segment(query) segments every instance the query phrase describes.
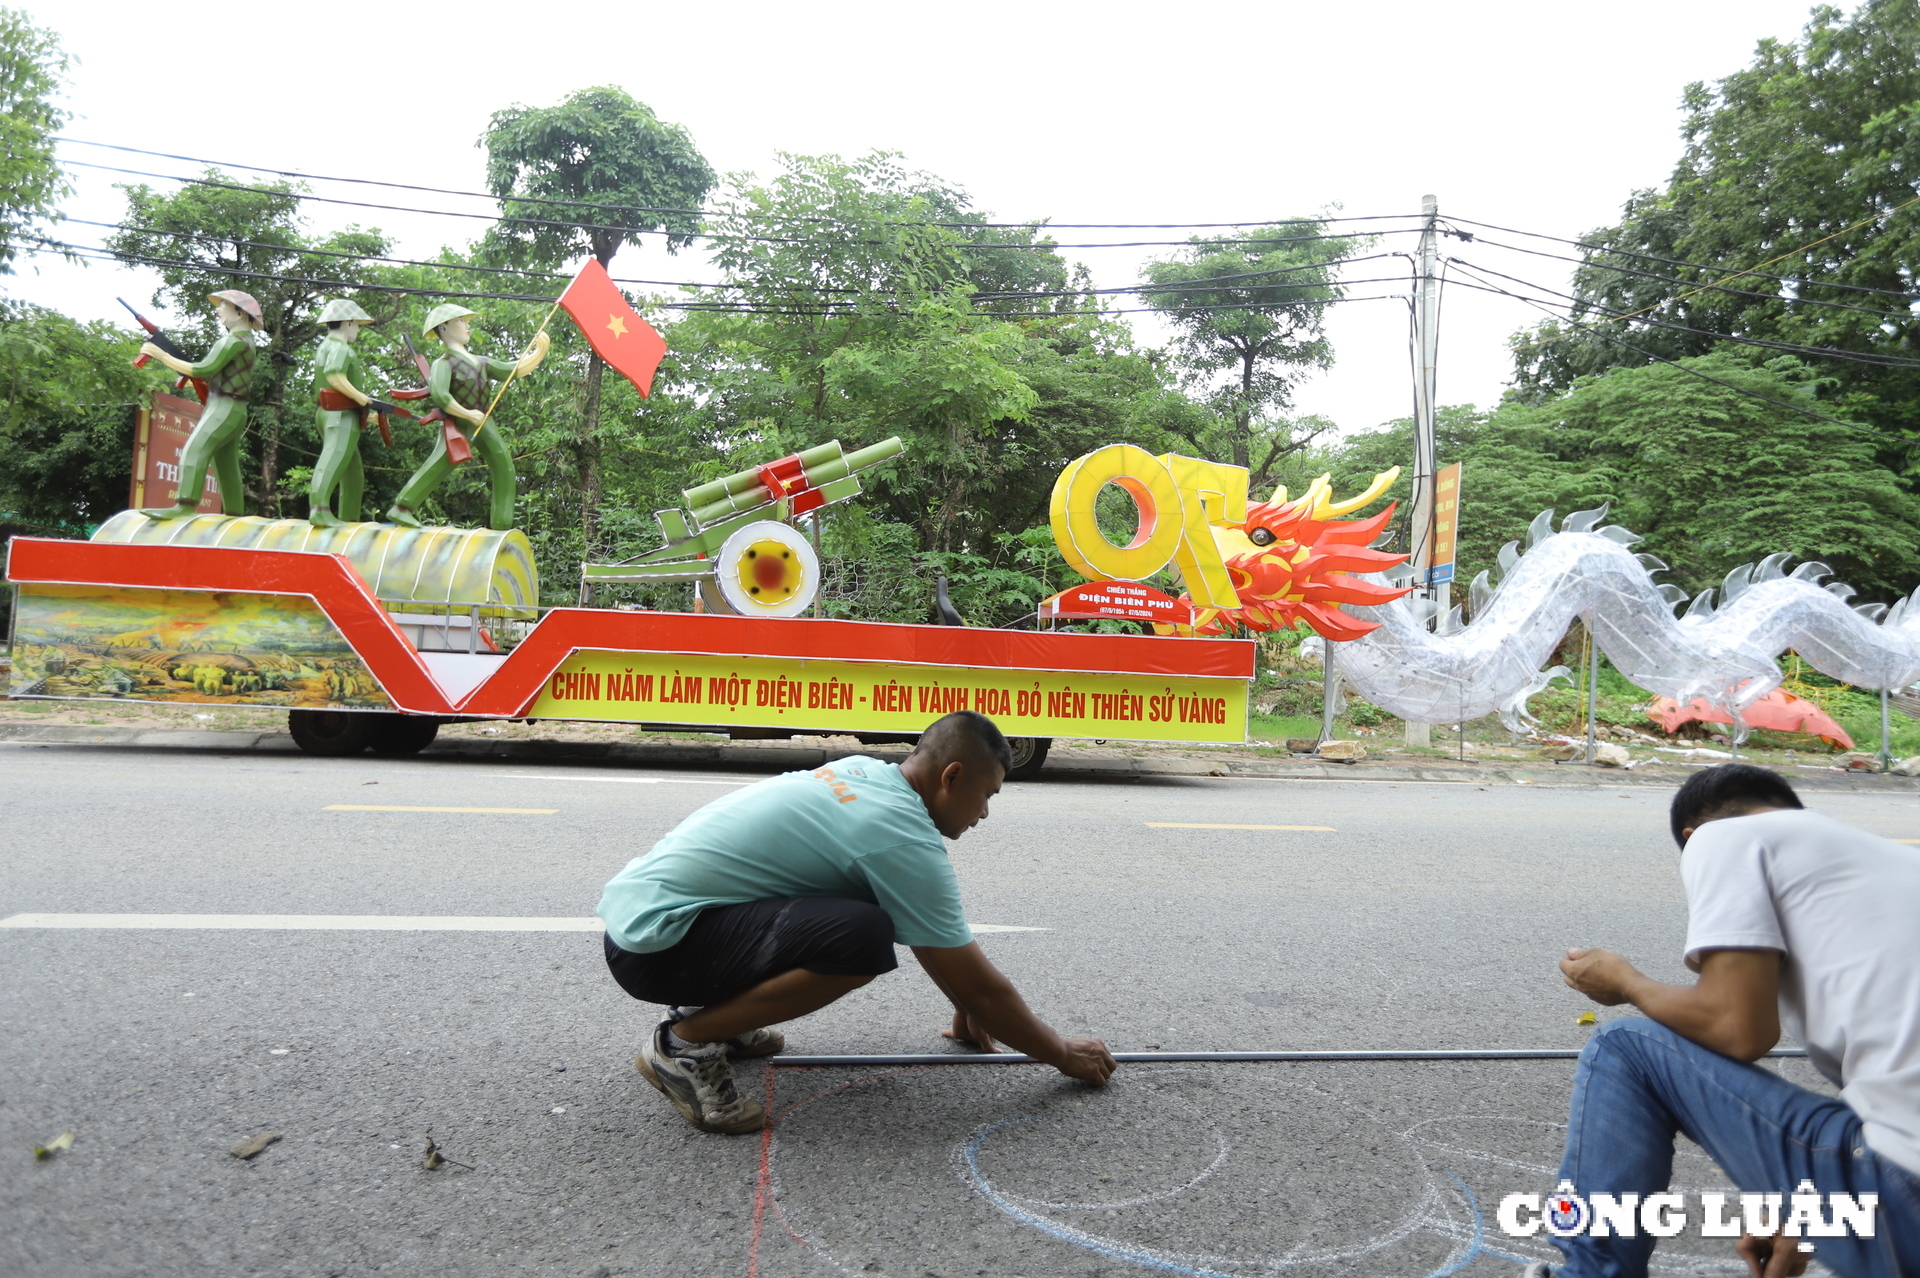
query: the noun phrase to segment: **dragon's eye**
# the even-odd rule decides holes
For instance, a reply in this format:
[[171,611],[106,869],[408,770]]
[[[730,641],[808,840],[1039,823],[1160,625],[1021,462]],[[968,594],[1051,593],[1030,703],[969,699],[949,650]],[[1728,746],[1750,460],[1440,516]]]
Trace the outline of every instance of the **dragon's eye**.
[[1264,527],[1257,527],[1249,532],[1248,537],[1251,542],[1258,546],[1266,546],[1272,544],[1276,541],[1276,536],[1272,531]]

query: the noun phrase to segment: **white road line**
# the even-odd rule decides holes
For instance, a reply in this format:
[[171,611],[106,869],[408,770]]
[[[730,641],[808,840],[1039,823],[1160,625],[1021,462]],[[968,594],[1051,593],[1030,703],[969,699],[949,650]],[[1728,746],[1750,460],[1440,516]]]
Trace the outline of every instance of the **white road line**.
[[603,931],[605,925],[597,918],[481,916],[363,916],[339,915],[141,914],[23,913],[0,919],[0,928],[356,930],[501,931]]
[[[602,932],[606,925],[596,917],[274,915],[220,914],[157,914],[19,913],[0,919],[0,929],[116,929],[488,931]],[[975,933],[1037,932],[1051,929],[1008,925],[971,924]]]
[[727,781],[703,779],[676,778],[575,776],[561,775],[513,773],[504,775],[510,778],[527,779],[632,784],[685,784],[739,787],[755,784],[750,781]]
[[428,812],[439,813],[552,815],[558,813],[559,809],[542,809],[520,808],[387,805],[357,805],[336,804],[324,806],[323,811],[396,812]]
[[1173,822],[1145,822],[1149,828],[1164,828],[1240,830],[1296,831],[1337,832],[1333,827],[1310,825],[1225,824]]

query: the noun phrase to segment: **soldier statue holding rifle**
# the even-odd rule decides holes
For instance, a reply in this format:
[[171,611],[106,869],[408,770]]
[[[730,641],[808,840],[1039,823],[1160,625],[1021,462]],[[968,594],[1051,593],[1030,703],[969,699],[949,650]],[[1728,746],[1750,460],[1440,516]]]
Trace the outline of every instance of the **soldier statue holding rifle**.
[[360,387],[366,377],[362,362],[352,346],[363,324],[373,322],[370,314],[350,300],[338,299],[329,302],[319,317],[329,330],[319,347],[314,364],[314,390],[316,398],[316,426],[322,440],[322,452],[309,485],[310,521],[318,527],[360,522],[364,478],[359,439],[370,406],[383,407]]
[[227,290],[208,295],[226,332],[201,361],[192,362],[152,341],[140,346],[141,360],[154,359],[181,375],[204,383],[206,403],[182,453],[174,506],[146,509],[142,513],[157,521],[195,515],[203,493],[209,464],[215,469],[224,514],[234,517],[243,513],[243,487],[240,468],[240,446],[244,433],[256,359],[252,332],[263,327],[262,310],[255,297],[239,290]]
[[[487,417],[489,383],[528,374],[540,366],[551,342],[544,330],[535,333],[531,348],[516,361],[494,359],[469,353],[472,311],[452,302],[437,306],[427,317],[423,334],[440,338],[446,352],[430,366],[429,387],[431,401],[483,456],[488,469],[491,495],[489,527],[500,531],[512,528],[516,485],[510,444],[501,428]],[[421,526],[417,510],[453,470],[444,436],[428,460],[408,481],[387,514],[392,522],[413,527]]]

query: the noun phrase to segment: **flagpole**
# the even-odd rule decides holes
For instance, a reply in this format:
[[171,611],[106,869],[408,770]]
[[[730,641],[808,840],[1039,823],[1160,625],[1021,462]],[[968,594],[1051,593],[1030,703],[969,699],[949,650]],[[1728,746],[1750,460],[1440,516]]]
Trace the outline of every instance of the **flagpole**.
[[[476,425],[470,439],[476,438],[491,418],[506,390],[517,375],[519,360],[515,364],[496,392],[481,422]],[[550,322],[561,306],[561,299],[557,299],[535,334],[544,333]],[[566,295],[563,290],[562,299]]]

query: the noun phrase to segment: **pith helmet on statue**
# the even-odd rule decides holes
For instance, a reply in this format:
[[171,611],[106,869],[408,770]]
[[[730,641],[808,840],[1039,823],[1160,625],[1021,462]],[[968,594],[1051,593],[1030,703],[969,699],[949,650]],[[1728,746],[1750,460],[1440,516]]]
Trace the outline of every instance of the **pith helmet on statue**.
[[357,304],[349,299],[336,299],[329,302],[318,317],[318,322],[325,323],[356,321],[363,323],[374,322],[373,317]]
[[433,337],[440,326],[454,319],[465,318],[477,318],[477,313],[458,304],[449,302],[435,307],[428,315],[423,327],[423,337]]
[[261,329],[264,325],[262,309],[258,301],[251,295],[241,290],[223,290],[208,295],[208,301],[213,302],[225,301],[233,305],[250,320],[252,329]]

